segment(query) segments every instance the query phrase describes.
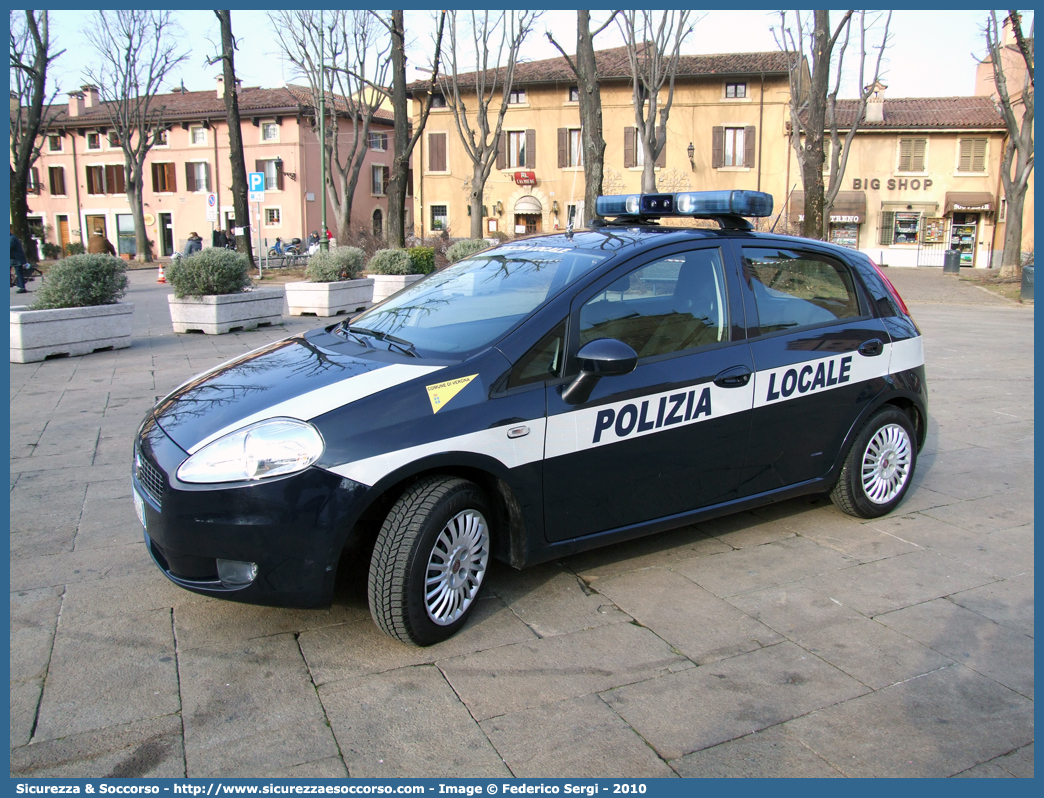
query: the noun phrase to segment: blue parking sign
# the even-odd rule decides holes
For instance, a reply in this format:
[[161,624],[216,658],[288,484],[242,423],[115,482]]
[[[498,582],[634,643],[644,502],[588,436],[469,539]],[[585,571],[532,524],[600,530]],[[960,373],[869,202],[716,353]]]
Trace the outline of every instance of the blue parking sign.
[[248,174],[248,180],[249,202],[263,202],[265,190],[265,177],[263,172],[253,172]]

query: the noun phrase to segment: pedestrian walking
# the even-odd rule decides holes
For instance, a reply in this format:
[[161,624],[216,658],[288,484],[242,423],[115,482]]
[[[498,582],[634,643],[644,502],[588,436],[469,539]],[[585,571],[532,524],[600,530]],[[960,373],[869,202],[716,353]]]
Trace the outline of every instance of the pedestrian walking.
[[185,257],[190,256],[195,253],[201,251],[202,247],[202,238],[194,231],[189,234],[184,252]]
[[109,254],[115,256],[116,252],[114,247],[104,234],[99,230],[95,230],[93,234],[89,237],[88,250],[88,254]]
[[22,268],[27,262],[23,247],[18,238],[11,231],[10,240],[10,255],[11,267],[14,273],[17,288],[16,293],[26,293],[24,278]]

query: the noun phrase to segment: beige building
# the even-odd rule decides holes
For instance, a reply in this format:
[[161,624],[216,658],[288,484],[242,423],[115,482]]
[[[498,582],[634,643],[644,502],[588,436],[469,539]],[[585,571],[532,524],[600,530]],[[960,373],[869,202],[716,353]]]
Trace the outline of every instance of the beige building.
[[[879,264],[891,266],[942,265],[945,249],[960,249],[962,266],[989,267],[993,254],[1003,243],[1003,211],[999,169],[1006,136],[1002,118],[988,97],[960,97],[887,99],[882,88],[868,105],[866,121],[860,125],[852,144],[844,177],[830,220],[829,240],[866,252]],[[838,110],[842,138],[857,111],[857,101],[840,101]],[[790,200],[787,211],[792,227],[802,219],[803,197],[799,189]],[[796,156],[792,155],[792,173],[798,174]]]
[[[771,192],[780,208],[794,175],[788,155],[786,131],[789,91],[786,56],[779,52],[684,56],[679,68],[667,132],[667,145],[656,166],[658,188],[663,191],[727,189],[750,189]],[[562,57],[518,65],[509,107],[505,115],[498,159],[485,185],[483,228],[486,234],[539,232],[565,228],[570,214],[580,207],[584,196],[584,168],[581,162],[580,120],[575,77]],[[459,138],[453,116],[443,97],[436,97],[423,137],[414,155],[416,230],[421,235],[444,229],[459,237],[470,234],[469,197],[472,164]],[[642,148],[637,146],[629,67],[625,47],[596,52],[600,81],[605,141],[604,194],[639,191],[642,171]],[[425,85],[413,84],[414,125],[418,119]],[[499,97],[490,106],[491,117],[499,111]]]

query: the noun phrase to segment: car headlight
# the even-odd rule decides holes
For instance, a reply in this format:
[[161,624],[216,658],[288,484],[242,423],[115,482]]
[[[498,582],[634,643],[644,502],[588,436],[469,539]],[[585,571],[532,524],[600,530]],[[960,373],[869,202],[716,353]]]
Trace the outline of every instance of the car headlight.
[[324,450],[324,443],[318,431],[309,423],[287,418],[278,418],[260,422],[228,434],[209,444],[186,460],[177,470],[177,478],[186,483],[214,483],[253,480],[289,474],[303,470],[317,461]]

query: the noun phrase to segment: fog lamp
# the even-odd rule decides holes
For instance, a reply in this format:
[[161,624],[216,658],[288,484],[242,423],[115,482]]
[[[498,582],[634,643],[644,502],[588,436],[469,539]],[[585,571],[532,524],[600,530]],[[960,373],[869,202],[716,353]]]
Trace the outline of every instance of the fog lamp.
[[258,568],[255,563],[222,559],[216,559],[219,578],[223,586],[233,588],[244,587],[250,584],[257,578]]

